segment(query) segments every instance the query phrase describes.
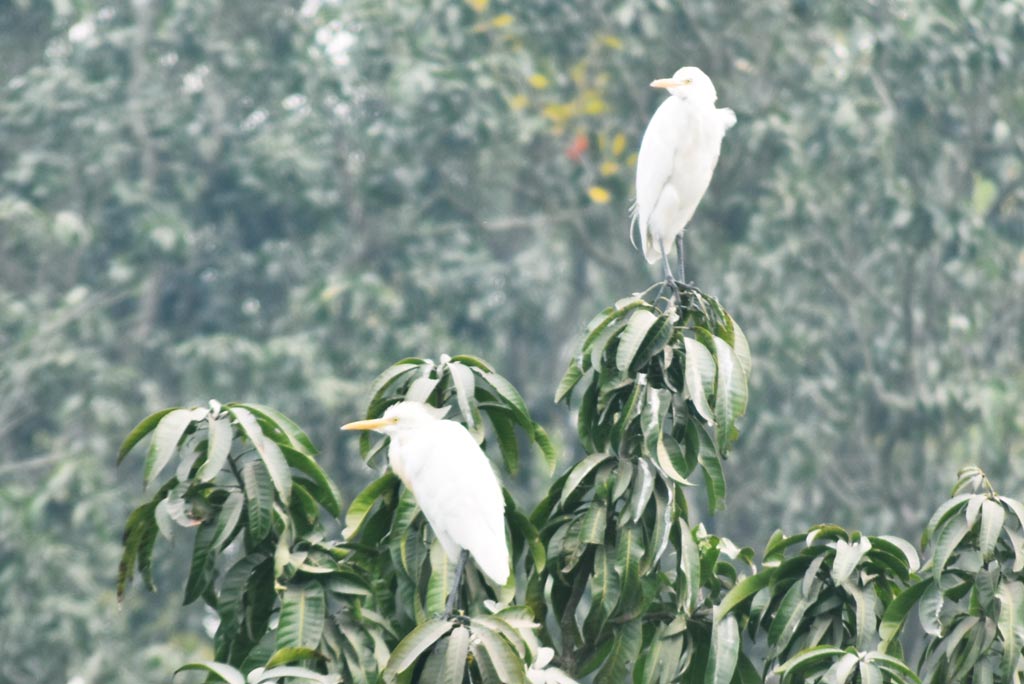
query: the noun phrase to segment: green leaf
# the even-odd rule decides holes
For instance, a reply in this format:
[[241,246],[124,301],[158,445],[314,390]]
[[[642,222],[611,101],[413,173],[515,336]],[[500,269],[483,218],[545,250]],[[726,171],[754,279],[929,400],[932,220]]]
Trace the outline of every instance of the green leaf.
[[913,682],[919,684],[920,680],[915,672],[899,659],[877,652],[869,653],[865,660],[888,672],[907,681]]
[[677,315],[674,310],[670,310],[668,314],[660,315],[647,332],[639,348],[634,355],[627,370],[628,373],[636,373],[648,363],[650,359],[661,352],[672,336]]
[[962,494],[949,499],[939,506],[926,526],[925,530],[922,535],[921,544],[922,548],[926,547],[933,533],[940,523],[966,505],[966,502],[974,495],[968,494]]
[[[372,405],[377,402],[382,392],[394,383],[402,376],[417,370],[426,363],[421,359],[409,358],[398,362],[383,371],[375,378],[370,387],[368,393],[371,399],[370,404]],[[379,416],[373,415],[368,412],[366,418],[374,418]]]
[[274,492],[272,482],[265,466],[262,461],[250,461],[242,467],[242,481],[247,504],[248,522],[248,530],[251,538],[254,543],[260,542],[269,534],[271,527],[274,499]]
[[206,460],[196,474],[196,479],[202,482],[212,481],[224,467],[227,461],[231,448],[233,434],[229,419],[222,417],[216,419],[211,413],[207,418],[208,431]]
[[561,491],[560,501],[560,505],[564,507],[566,502],[576,489],[589,474],[592,470],[605,461],[613,457],[607,453],[597,453],[586,456],[571,469]]
[[655,508],[654,525],[650,533],[649,543],[646,551],[642,573],[646,575],[657,564],[668,545],[671,531],[671,522],[673,518],[673,501],[672,490],[667,487],[660,478],[654,492]]
[[605,533],[607,518],[607,508],[603,501],[596,501],[592,501],[583,518],[579,536],[581,542],[587,544],[603,544],[605,540]]
[[537,529],[529,518],[517,510],[511,510],[506,513],[510,528],[520,535],[527,544],[537,573],[543,572],[546,562],[546,549]]
[[186,585],[184,597],[184,605],[190,604],[202,595],[210,585],[213,579],[216,556],[212,546],[216,533],[216,526],[210,522],[205,522],[197,529],[188,579]]
[[282,502],[288,502],[291,498],[291,486],[292,480],[290,468],[278,444],[264,435],[254,415],[246,409],[239,407],[229,407],[228,410],[234,417],[259,455],[268,472]]
[[709,508],[712,513],[725,509],[726,484],[721,461],[717,455],[710,454],[700,457],[700,463],[705,479],[705,491],[708,501]]
[[287,447],[282,447],[282,451],[288,465],[311,478],[316,485],[313,491],[317,501],[335,517],[341,515],[342,497],[339,489],[310,454]]
[[774,669],[774,673],[786,676],[795,675],[809,667],[821,667],[822,662],[829,662],[846,654],[844,650],[831,646],[817,646],[800,652]]
[[[704,684],[730,684],[738,659],[740,642],[739,629],[736,618],[731,614],[716,620],[712,633],[710,654],[707,667],[705,671]],[[719,614],[716,610],[716,619]]]
[[396,682],[397,675],[411,667],[420,655],[453,629],[453,623],[446,620],[433,620],[419,625],[403,638],[393,651],[383,673],[386,682]]
[[192,421],[192,412],[185,409],[174,409],[162,417],[154,430],[151,443],[144,466],[144,486],[148,487],[149,483],[156,479],[173,456],[182,437]]
[[243,601],[244,593],[250,576],[256,567],[269,560],[265,554],[259,553],[245,556],[235,563],[225,574],[221,584],[217,607],[223,630],[229,636],[233,636],[238,633],[242,617]]
[[321,653],[313,648],[289,646],[280,648],[270,657],[265,666],[267,668],[273,668],[282,665],[302,660],[324,660],[325,656]]
[[477,422],[478,414],[474,415],[474,409],[473,400],[475,388],[475,374],[469,367],[456,363],[448,363],[446,367],[452,379],[460,412],[463,417],[470,432],[475,434],[478,427]]
[[616,368],[623,373],[627,373],[648,332],[658,319],[657,315],[646,309],[637,309],[630,317],[626,326],[620,335],[616,352]]
[[931,579],[925,579],[903,590],[886,608],[879,626],[879,634],[882,640],[881,650],[886,652],[888,644],[897,637],[903,625],[910,610],[933,582]]
[[749,379],[752,367],[752,359],[749,344],[745,335],[740,327],[730,315],[726,314],[732,328],[734,337],[732,345],[737,361],[743,373],[745,378]]
[[429,553],[430,561],[430,574],[427,584],[425,603],[426,609],[429,614],[439,614],[443,611],[454,576],[454,566],[444,550],[439,540],[435,538],[431,544]]
[[723,616],[765,587],[769,585],[775,575],[775,569],[767,568],[760,572],[744,579],[733,586],[719,602],[717,616]]
[[688,396],[701,417],[709,424],[714,424],[714,415],[706,397],[713,391],[715,375],[715,364],[713,355],[706,347],[695,339],[688,337],[684,337],[685,357],[685,380]]
[[512,409],[518,423],[527,430],[531,429],[533,424],[523,399],[517,389],[506,379],[502,376],[491,372],[484,372],[479,375],[494,389],[500,399]]
[[676,483],[686,486],[695,486],[686,477],[687,465],[680,446],[676,440],[669,435],[659,432],[657,436],[656,451],[658,464],[665,473]]
[[685,615],[692,615],[696,609],[701,583],[700,553],[692,532],[684,519],[680,518],[678,524],[680,535],[680,544],[679,555],[680,571],[685,578],[685,590],[681,598],[685,607]]
[[867,661],[863,660],[859,662],[858,669],[860,680],[860,684],[883,684],[883,676],[881,671],[877,666]]
[[716,442],[721,453],[725,452],[732,440],[732,434],[736,420],[744,414],[747,401],[747,387],[746,380],[739,366],[732,349],[725,341],[718,337],[714,337],[717,372],[715,399]]
[[990,560],[994,555],[996,544],[1005,522],[1006,510],[998,503],[991,499],[984,499],[981,508],[981,524],[978,537],[978,544],[984,560]]
[[622,596],[631,601],[637,601],[640,597],[640,584],[639,567],[643,552],[642,533],[636,525],[628,524],[620,529],[616,553],[616,566],[621,578]]
[[[502,682],[501,678],[497,671],[492,659],[482,641],[477,639],[471,641],[470,647],[473,657],[473,661],[479,670],[481,682]],[[472,676],[470,681],[476,681]]]
[[123,535],[124,548],[119,566],[116,589],[118,601],[122,601],[128,584],[134,573],[140,550],[144,542],[156,529],[155,513],[156,504],[152,501],[141,505],[132,511],[127,518]]
[[554,474],[557,463],[558,456],[554,446],[545,430],[540,425],[535,423],[533,430],[534,441],[540,450],[545,463],[547,467],[547,474],[549,477]]
[[500,682],[507,684],[526,684],[525,673],[526,667],[522,660],[515,651],[501,635],[484,626],[479,621],[475,620],[471,624],[473,634],[481,643],[486,650]]
[[282,600],[277,636],[277,648],[303,648],[314,649],[319,645],[325,622],[326,601],[322,585],[318,582],[314,581],[295,586],[290,586],[285,590]]
[[478,368],[484,371],[493,372],[493,368],[484,360],[475,356],[467,354],[460,354],[451,357],[450,361],[453,361],[469,367]]
[[638,620],[630,620],[624,624],[616,632],[612,647],[608,654],[603,666],[594,679],[594,684],[622,684],[629,681],[628,676],[631,667],[637,660],[642,644],[642,622]]
[[1024,586],[1019,581],[1014,583],[1005,582],[1001,584],[997,592],[999,603],[998,629],[1003,638],[1003,655],[1001,663],[1002,677],[1004,682],[1014,681],[1018,662],[1021,657],[1021,646],[1018,635],[1024,625],[1024,621],[1019,613],[1024,601]]
[[651,467],[646,460],[641,458],[636,461],[636,474],[633,479],[632,490],[628,504],[629,520],[635,523],[641,518],[653,493],[655,477]]
[[508,416],[507,412],[499,410],[491,410],[487,412],[491,420],[498,443],[505,469],[511,474],[515,474],[518,470],[519,456],[519,448],[515,433],[515,424]]
[[204,662],[189,663],[177,669],[174,674],[184,671],[191,670],[204,670],[215,676],[221,680],[230,684],[246,684],[245,677],[241,672],[227,664],[216,662],[208,661]]
[[854,598],[855,606],[855,621],[856,647],[860,650],[865,651],[872,647],[877,625],[876,610],[878,602],[873,590],[863,590],[852,581],[846,581],[842,587]]
[[462,684],[469,650],[470,634],[468,629],[460,625],[453,629],[449,637],[444,665],[443,678],[439,684]]
[[1024,504],[1014,499],[1005,496],[1001,496],[997,498],[1014,513],[1018,521],[1021,531],[1024,531]]
[[279,443],[288,442],[282,446],[288,446],[311,457],[316,455],[317,450],[303,430],[292,420],[275,409],[261,404],[249,403],[241,403],[236,405],[247,409],[263,420],[275,427],[283,439],[278,438],[277,434],[273,433],[267,435]]
[[957,547],[969,530],[966,520],[962,518],[957,518],[941,527],[938,532],[932,561],[933,565],[932,570],[934,578],[938,583],[946,566]]
[[134,427],[122,443],[119,449],[116,463],[119,465],[136,444],[140,441],[158,425],[164,416],[173,411],[185,410],[171,407],[155,412],[144,419]]
[[590,587],[595,603],[599,603],[603,608],[605,617],[611,615],[619,599],[620,593],[619,577],[615,570],[614,559],[607,546],[601,546],[596,549],[594,556],[594,567]]
[[222,504],[216,520],[216,531],[212,546],[213,550],[219,550],[230,538],[236,529],[244,508],[245,498],[243,494],[237,490],[230,493]]
[[813,599],[805,595],[800,582],[794,582],[784,596],[775,615],[772,619],[768,634],[768,642],[770,646],[770,658],[780,654],[787,649]]
[[924,632],[937,638],[942,636],[941,612],[944,601],[944,597],[938,581],[928,580],[921,592],[921,596],[918,605],[918,611],[919,621]]
[[874,547],[887,551],[891,555],[898,557],[897,552],[904,558],[899,562],[905,566],[908,574],[917,572],[921,566],[920,558],[916,550],[911,543],[899,537],[888,535],[882,535],[870,538]]
[[833,582],[837,585],[843,584],[857,568],[863,558],[871,549],[871,543],[867,537],[861,537],[857,542],[852,544],[842,539],[837,540],[835,554],[831,569],[831,575]]
[[831,684],[845,684],[856,669],[859,661],[856,653],[847,652],[827,671],[823,679]]
[[578,360],[574,358],[569,365],[558,385],[554,397],[554,401],[556,404],[567,398],[573,389],[583,377],[584,373],[579,364]]
[[264,670],[255,680],[250,673],[249,684],[261,684],[262,682],[271,681],[279,682],[287,678],[288,681],[295,679],[301,679],[314,682],[318,684],[337,684],[339,680],[337,675],[329,674],[325,675],[306,668],[294,666],[282,666]]
[[350,505],[345,517],[345,528],[341,533],[346,539],[350,539],[356,534],[363,523],[367,515],[379,498],[387,491],[397,486],[399,479],[393,472],[387,471],[364,488],[355,498]]

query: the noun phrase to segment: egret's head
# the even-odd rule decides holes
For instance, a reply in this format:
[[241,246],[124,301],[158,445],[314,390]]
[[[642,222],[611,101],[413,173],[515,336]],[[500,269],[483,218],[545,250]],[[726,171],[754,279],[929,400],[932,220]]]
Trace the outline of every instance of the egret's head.
[[417,401],[403,401],[388,407],[380,418],[366,420],[349,423],[342,426],[341,430],[373,430],[388,435],[392,435],[405,430],[414,429],[433,423],[444,418],[448,411],[447,407],[438,409]]
[[650,83],[652,87],[665,89],[672,95],[686,101],[700,103],[714,104],[717,99],[717,93],[711,80],[699,67],[685,66],[676,71],[671,78],[658,79]]

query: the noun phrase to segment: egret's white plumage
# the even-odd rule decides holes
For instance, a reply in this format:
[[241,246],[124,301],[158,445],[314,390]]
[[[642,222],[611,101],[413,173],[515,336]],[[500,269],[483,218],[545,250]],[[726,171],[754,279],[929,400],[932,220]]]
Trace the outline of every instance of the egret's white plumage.
[[411,492],[449,558],[457,563],[461,550],[467,550],[483,573],[498,585],[505,585],[509,575],[509,556],[504,527],[504,499],[500,485],[488,459],[466,428],[457,422],[443,419],[446,412],[418,402],[405,401],[388,407],[381,418],[346,424],[342,429],[373,429],[390,436],[389,459],[392,469]]
[[649,263],[664,259],[671,249],[673,241],[689,222],[708,187],[719,157],[723,136],[736,122],[735,112],[727,108],[716,108],[717,93],[709,77],[697,67],[682,67],[669,79],[658,79],[651,83],[652,87],[666,88],[670,95],[655,112],[643,136],[637,162],[636,187],[636,207],[643,253]]

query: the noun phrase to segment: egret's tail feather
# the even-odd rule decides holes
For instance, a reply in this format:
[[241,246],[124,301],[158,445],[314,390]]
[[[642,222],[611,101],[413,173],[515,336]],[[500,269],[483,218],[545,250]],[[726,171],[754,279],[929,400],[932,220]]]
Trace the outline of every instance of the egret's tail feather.
[[637,201],[635,199],[629,208],[629,215],[630,221],[629,232],[630,242],[635,250],[638,246],[636,240],[636,233],[638,232],[639,224],[639,214]]
[[724,128],[727,130],[731,129],[737,122],[737,117],[734,111],[730,108],[718,108],[717,110],[721,117],[724,124]]
[[506,550],[506,554],[493,554],[489,556],[480,554],[485,557],[480,557],[475,553],[472,554],[475,561],[480,570],[490,579],[498,585],[503,586],[507,583],[509,575],[509,558]]

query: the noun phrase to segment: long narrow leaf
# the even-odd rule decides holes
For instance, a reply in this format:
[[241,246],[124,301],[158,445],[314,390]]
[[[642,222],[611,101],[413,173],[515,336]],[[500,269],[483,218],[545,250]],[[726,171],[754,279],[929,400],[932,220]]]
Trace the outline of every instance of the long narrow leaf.
[[154,430],[150,447],[145,461],[143,477],[145,486],[156,479],[173,456],[182,437],[192,421],[193,416],[191,411],[184,409],[175,409],[163,416]]
[[394,682],[398,674],[408,669],[423,652],[452,630],[454,624],[445,620],[434,620],[419,625],[403,638],[393,651],[383,674],[385,681]]

